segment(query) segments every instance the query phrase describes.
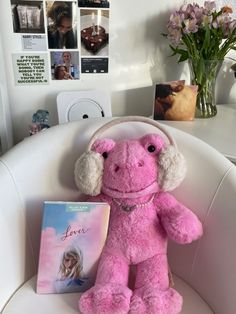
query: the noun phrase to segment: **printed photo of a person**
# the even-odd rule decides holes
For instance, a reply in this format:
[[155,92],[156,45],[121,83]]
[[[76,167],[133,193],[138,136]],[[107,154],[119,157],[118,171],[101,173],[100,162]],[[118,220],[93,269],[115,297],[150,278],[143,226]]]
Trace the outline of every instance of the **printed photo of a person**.
[[63,65],[59,65],[55,67],[54,74],[54,79],[57,80],[72,80],[74,79],[69,72],[67,67]]
[[58,278],[55,282],[55,289],[57,293],[72,292],[74,292],[78,291],[78,286],[82,286],[85,282],[87,278],[83,278],[83,256],[81,250],[78,248],[72,247],[68,247],[64,252],[61,258],[61,260],[58,272]]
[[48,49],[73,49],[77,48],[77,41],[76,12],[76,2],[72,2],[66,1],[68,2],[56,1],[47,1],[46,3],[48,31]]
[[70,51],[66,50],[64,51],[51,51],[50,55],[51,57],[51,72],[52,80],[69,80],[80,79],[79,55],[79,51]]
[[185,85],[185,81],[179,80],[165,83],[157,84],[156,86],[154,108],[154,112],[153,116],[154,120],[167,120],[186,121],[190,121],[194,119],[196,103],[197,91],[198,86],[194,85]]

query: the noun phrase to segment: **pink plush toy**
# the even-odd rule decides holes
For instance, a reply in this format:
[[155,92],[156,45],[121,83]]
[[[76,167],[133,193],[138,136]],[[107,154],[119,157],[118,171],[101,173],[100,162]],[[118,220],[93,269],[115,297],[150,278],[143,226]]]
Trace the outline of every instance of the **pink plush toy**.
[[[156,122],[147,118],[128,117],[114,120],[103,127],[93,136],[87,152],[80,157],[75,166],[75,178],[80,191],[91,196],[90,201],[101,201],[109,203],[111,208],[108,236],[99,264],[95,285],[82,295],[79,303],[80,311],[86,314],[126,314],[169,314],[180,313],[182,306],[182,297],[169,285],[167,253],[167,239],[169,238],[180,244],[188,243],[199,238],[202,234],[202,226],[196,215],[167,192],[177,187],[185,176],[185,162],[183,156],[179,153],[173,140],[167,132]],[[136,120],[154,125],[163,131],[171,143],[166,144],[164,138],[157,134],[149,134],[135,140],[124,140],[115,142],[111,139],[96,139],[104,130],[113,125],[131,120]],[[136,277],[134,287],[132,291],[128,286],[129,268],[132,265],[136,265]]]

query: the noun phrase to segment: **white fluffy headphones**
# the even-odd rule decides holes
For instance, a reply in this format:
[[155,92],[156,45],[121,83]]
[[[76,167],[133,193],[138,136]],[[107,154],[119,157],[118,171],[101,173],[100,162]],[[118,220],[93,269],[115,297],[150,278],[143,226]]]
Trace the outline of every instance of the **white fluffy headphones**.
[[116,125],[127,122],[142,122],[154,126],[162,132],[167,138],[170,144],[160,152],[157,160],[159,169],[158,183],[162,191],[170,191],[177,187],[182,181],[186,173],[186,163],[182,154],[178,151],[176,143],[172,137],[157,121],[141,116],[129,116],[127,117],[117,118],[110,121],[98,129],[92,136],[87,148],[87,151],[76,161],[74,175],[75,173],[75,181],[79,190],[84,194],[94,196],[101,193],[102,184],[103,168],[104,158],[98,153],[91,150],[93,144],[101,135],[106,130]]

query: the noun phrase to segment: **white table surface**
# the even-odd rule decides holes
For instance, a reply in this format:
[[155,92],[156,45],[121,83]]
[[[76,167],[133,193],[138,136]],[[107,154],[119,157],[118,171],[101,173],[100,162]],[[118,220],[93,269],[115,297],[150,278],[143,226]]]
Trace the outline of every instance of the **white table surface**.
[[217,114],[215,117],[209,118],[196,119],[192,121],[158,121],[164,124],[169,125],[173,127],[188,133],[204,141],[216,149],[233,162],[236,163],[236,104],[234,108],[233,105],[217,105]]

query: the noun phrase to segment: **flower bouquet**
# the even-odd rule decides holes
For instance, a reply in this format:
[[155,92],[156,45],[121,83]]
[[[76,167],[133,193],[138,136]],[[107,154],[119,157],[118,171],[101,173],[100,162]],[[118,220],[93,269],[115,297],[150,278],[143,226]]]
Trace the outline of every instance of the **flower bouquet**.
[[203,7],[195,3],[193,4],[182,5],[180,9],[171,14],[170,18],[167,24],[167,34],[163,34],[171,41],[170,47],[174,55],[179,55],[179,62],[189,60],[191,79],[191,83],[198,85],[198,94],[196,108],[196,117],[205,117],[214,116],[217,112],[215,101],[215,80],[219,70],[226,55],[230,50],[236,50],[236,20],[230,16],[233,12],[231,8],[226,6],[217,11],[215,1],[206,1]]

